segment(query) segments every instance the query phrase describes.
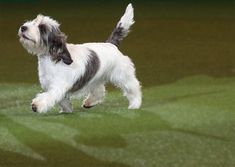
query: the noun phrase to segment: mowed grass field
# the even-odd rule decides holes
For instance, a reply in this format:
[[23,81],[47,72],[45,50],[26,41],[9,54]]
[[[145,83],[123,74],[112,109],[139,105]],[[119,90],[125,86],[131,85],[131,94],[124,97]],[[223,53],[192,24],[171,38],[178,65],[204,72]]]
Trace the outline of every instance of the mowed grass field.
[[116,91],[112,91],[108,92],[105,102],[101,105],[88,110],[80,107],[82,101],[74,100],[74,113],[70,114],[58,114],[59,108],[55,108],[51,111],[45,114],[33,113],[30,108],[30,103],[35,94],[40,91],[40,87],[36,85],[26,84],[0,84],[0,166],[25,167],[31,166],[50,167],[54,166],[59,167],[77,166],[84,167],[203,167],[235,167],[235,78],[225,78],[217,79],[210,77],[201,75],[187,78],[162,86],[143,88],[144,99],[142,108],[138,110],[127,110],[127,102],[120,92]]
[[234,59],[235,51],[235,9],[234,3],[225,4],[228,1],[190,1],[178,3],[177,1],[132,1],[135,11],[135,23],[130,34],[121,44],[120,50],[131,58],[136,66],[138,79],[143,83],[143,107],[139,110],[127,110],[128,103],[119,90],[108,91],[104,104],[88,110],[81,108],[81,100],[74,100],[74,114],[59,114],[59,107],[45,114],[32,113],[30,104],[36,93],[41,91],[38,83],[37,58],[28,54],[18,41],[17,33],[20,26],[27,20],[34,19],[38,13],[50,16],[61,23],[61,30],[68,36],[68,43],[79,43],[106,40],[122,15],[129,1],[116,1],[112,3],[105,3],[98,1],[91,1],[87,3],[72,3],[68,0],[64,4],[56,3],[19,3],[10,3],[0,4],[0,48],[1,52],[0,71],[0,167],[235,167],[235,161],[235,63]]

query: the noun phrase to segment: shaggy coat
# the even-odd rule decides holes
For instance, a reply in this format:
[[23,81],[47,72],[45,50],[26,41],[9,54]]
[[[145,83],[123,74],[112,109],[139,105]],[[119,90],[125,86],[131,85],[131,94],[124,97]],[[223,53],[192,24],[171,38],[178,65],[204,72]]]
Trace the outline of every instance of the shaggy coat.
[[122,54],[118,48],[121,40],[126,37],[132,24],[134,24],[133,6],[129,4],[124,14],[118,23],[116,27],[106,42],[102,43],[96,43],[74,44],[66,43],[66,35],[60,31],[58,22],[47,16],[39,15],[34,20],[24,23],[20,28],[18,34],[23,47],[30,53],[37,56],[38,60],[38,69],[40,84],[44,91],[43,93],[39,93],[32,101],[32,107],[33,111],[41,113],[46,112],[51,109],[57,102],[61,108],[61,112],[72,112],[72,105],[70,99],[72,96],[79,97],[86,97],[83,104],[83,107],[89,108],[102,102],[105,94],[105,83],[110,82],[122,89],[129,102],[129,109],[138,109],[141,105],[142,98],[140,84],[135,75],[135,68],[130,58]]

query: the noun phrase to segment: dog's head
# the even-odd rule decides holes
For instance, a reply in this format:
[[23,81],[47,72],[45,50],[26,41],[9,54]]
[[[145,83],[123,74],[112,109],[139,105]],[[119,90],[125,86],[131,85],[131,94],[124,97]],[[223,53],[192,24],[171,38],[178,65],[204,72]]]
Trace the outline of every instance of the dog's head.
[[60,26],[58,22],[47,16],[39,15],[34,20],[30,21],[28,21],[22,25],[19,29],[18,33],[20,40],[20,41],[26,50],[30,53],[37,55],[47,54],[51,56],[52,60],[56,62],[60,61],[61,60],[66,64],[70,64],[73,62],[69,53],[66,46],[66,35],[60,31],[59,26]]

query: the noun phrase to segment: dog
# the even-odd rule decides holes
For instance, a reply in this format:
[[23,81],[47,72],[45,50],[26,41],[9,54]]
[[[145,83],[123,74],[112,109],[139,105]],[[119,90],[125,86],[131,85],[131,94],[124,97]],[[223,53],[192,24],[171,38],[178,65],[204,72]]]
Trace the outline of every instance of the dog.
[[128,35],[130,27],[134,24],[134,10],[131,3],[130,5],[129,3],[124,14],[106,42],[77,44],[66,43],[67,36],[60,30],[60,24],[55,20],[48,16],[38,15],[34,20],[25,22],[19,29],[18,34],[19,40],[25,49],[30,53],[37,56],[38,60],[38,65],[39,81],[44,92],[36,95],[31,104],[33,112],[44,113],[50,110],[55,104],[59,104],[61,111],[59,112],[71,113],[72,111],[71,97],[76,97],[78,98],[85,97],[82,107],[86,108],[90,108],[103,102],[105,94],[105,84],[109,82],[122,89],[129,102],[129,106],[128,109],[136,109],[140,108],[142,101],[141,85],[136,77],[134,65],[130,58],[124,55],[119,51],[118,47],[121,41]]

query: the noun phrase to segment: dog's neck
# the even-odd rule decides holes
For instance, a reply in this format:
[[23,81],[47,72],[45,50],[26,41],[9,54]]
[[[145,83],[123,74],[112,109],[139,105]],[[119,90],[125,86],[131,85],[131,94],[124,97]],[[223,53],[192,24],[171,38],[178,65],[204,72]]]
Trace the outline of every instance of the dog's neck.
[[38,54],[37,57],[38,57],[38,61],[40,64],[47,61],[48,62],[53,62],[52,58],[51,60],[51,55],[48,53],[41,53],[43,54]]

